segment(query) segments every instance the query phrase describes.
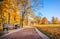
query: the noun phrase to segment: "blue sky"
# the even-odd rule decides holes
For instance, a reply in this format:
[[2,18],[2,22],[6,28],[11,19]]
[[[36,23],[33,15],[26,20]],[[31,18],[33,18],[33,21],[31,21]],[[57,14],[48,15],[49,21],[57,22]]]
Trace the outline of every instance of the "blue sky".
[[[51,20],[52,16],[57,17],[60,19],[60,0],[44,0],[44,7],[43,8],[39,7],[40,10],[36,10],[35,12],[35,16],[36,14],[37,16],[40,11],[42,13],[42,17],[47,17],[49,21]],[[32,5],[34,5],[33,3]]]

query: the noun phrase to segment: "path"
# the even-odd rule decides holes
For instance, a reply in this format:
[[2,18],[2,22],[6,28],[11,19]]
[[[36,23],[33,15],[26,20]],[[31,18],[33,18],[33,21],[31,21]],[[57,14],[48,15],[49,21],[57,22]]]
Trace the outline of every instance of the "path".
[[37,34],[36,30],[33,28],[27,28],[22,30],[21,30],[17,32],[15,32],[3,37],[4,38],[0,38],[1,39],[40,39],[42,38],[38,35],[40,34]]
[[47,36],[40,32],[38,32],[40,31],[35,28],[25,28],[23,29],[14,31],[10,33],[9,33],[1,38],[0,39],[49,39]]

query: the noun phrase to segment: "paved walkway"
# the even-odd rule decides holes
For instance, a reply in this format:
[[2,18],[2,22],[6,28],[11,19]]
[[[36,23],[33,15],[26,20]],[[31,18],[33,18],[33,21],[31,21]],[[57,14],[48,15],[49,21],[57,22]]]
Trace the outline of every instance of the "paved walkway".
[[38,29],[34,28],[22,28],[24,29],[20,29],[12,31],[4,36],[0,37],[0,39],[49,39],[47,36],[40,32],[39,31]]
[[24,28],[26,29],[20,30],[17,32],[12,33],[1,38],[0,39],[41,39],[41,38],[34,28]]

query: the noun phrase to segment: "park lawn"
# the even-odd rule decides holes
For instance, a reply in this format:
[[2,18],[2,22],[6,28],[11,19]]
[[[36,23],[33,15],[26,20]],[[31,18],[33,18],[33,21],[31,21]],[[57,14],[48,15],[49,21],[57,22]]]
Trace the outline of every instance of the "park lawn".
[[41,26],[47,26],[50,27],[48,26],[55,27],[59,27],[60,25],[60,24],[38,24],[40,25],[37,24],[33,25],[38,27]]
[[49,26],[40,26],[36,28],[46,35],[51,39],[60,39],[60,26],[56,27],[58,26],[51,26],[53,27]]

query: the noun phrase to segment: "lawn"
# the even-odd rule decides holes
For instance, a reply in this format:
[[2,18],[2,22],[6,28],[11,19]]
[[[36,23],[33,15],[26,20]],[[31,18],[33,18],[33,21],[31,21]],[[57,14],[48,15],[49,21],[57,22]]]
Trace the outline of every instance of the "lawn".
[[60,26],[57,27],[55,26],[50,27],[52,26],[40,26],[36,28],[46,35],[51,39],[60,39]]

